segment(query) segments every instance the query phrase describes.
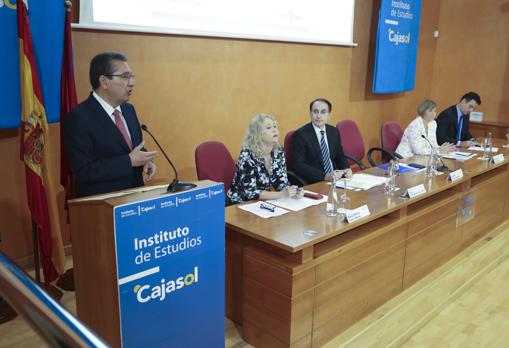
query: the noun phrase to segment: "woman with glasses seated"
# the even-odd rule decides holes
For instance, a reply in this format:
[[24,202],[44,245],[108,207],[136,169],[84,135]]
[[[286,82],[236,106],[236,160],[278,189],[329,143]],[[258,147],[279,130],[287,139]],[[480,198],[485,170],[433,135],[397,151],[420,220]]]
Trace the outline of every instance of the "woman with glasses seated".
[[436,103],[431,100],[424,100],[417,109],[418,116],[407,126],[402,137],[399,145],[396,150],[396,152],[406,158],[416,155],[431,155],[431,146],[440,153],[446,153],[455,151],[455,144],[445,143],[440,146],[438,146],[436,135],[437,124],[435,120],[436,116]]
[[248,127],[242,148],[236,166],[236,173],[234,177],[230,188],[226,195],[226,204],[229,205],[251,200],[266,200],[287,197],[303,198],[303,191],[296,186],[290,186],[287,176],[284,153],[279,143],[279,131],[276,119],[270,115],[261,113],[255,116],[251,121]]

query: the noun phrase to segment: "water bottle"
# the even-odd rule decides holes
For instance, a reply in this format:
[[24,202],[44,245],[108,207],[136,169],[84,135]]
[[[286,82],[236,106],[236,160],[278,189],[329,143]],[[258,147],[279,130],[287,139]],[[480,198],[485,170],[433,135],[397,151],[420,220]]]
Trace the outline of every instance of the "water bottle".
[[433,151],[430,155],[426,169],[426,175],[428,178],[432,178],[435,175],[436,171],[437,163],[438,159],[437,155],[435,151]]
[[487,157],[490,158],[491,158],[492,154],[492,133],[490,132],[487,133],[488,145],[488,153]]
[[336,184],[335,175],[332,175],[330,190],[327,198],[326,209],[326,215],[330,217],[334,217],[337,216],[337,212],[339,205],[338,201],[338,197],[336,189]]
[[388,176],[388,180],[385,182],[384,187],[384,194],[387,195],[392,195],[395,189],[395,178],[397,174],[399,167],[395,161],[391,160],[388,167],[388,173],[387,171]]

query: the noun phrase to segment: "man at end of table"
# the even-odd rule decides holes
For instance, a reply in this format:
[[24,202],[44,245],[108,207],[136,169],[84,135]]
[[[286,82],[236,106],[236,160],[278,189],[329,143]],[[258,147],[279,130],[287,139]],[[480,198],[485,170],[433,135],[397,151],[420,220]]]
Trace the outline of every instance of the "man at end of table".
[[436,133],[438,144],[441,145],[448,142],[454,144],[458,147],[468,147],[474,145],[475,143],[474,139],[469,130],[469,123],[470,113],[476,109],[481,103],[480,96],[474,92],[469,92],[462,96],[459,102],[455,105],[451,106],[440,113],[436,121],[437,123],[437,128]]

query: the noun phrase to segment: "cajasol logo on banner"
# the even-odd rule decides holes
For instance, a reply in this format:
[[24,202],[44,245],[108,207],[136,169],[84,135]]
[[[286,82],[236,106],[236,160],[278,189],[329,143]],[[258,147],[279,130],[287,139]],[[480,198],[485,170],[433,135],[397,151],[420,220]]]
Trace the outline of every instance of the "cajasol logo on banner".
[[417,57],[418,49],[418,41],[421,5],[421,0],[382,0],[379,16],[376,47],[374,76],[373,81],[373,93],[397,93],[414,89]]
[[224,347],[224,240],[225,226],[223,185],[215,185],[118,207],[114,209],[115,233],[122,347]]

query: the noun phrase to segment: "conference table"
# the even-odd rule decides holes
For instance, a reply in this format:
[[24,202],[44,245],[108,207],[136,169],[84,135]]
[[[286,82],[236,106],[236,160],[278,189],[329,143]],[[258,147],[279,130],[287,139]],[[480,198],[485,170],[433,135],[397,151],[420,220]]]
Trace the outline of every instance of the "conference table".
[[[503,161],[496,164],[478,159],[483,152],[476,152],[476,157],[463,161],[443,159],[451,171],[462,170],[463,177],[451,181],[448,173],[428,178],[424,172],[399,174],[396,179],[398,190],[391,196],[385,195],[383,185],[364,191],[349,191],[351,209],[367,204],[370,215],[349,224],[338,217],[326,217],[325,203],[266,220],[232,205],[226,209],[226,316],[242,327],[242,338],[256,347],[320,347],[369,313],[409,287],[473,243],[492,231],[509,217],[508,160],[509,150],[502,146],[507,141],[495,140],[495,144],[505,156]],[[399,195],[422,183],[427,191],[411,199]],[[326,182],[320,182],[304,188],[310,191],[327,194],[330,189]],[[416,156],[402,162],[427,164],[427,156]],[[370,168],[365,172],[384,176],[384,169]]]

